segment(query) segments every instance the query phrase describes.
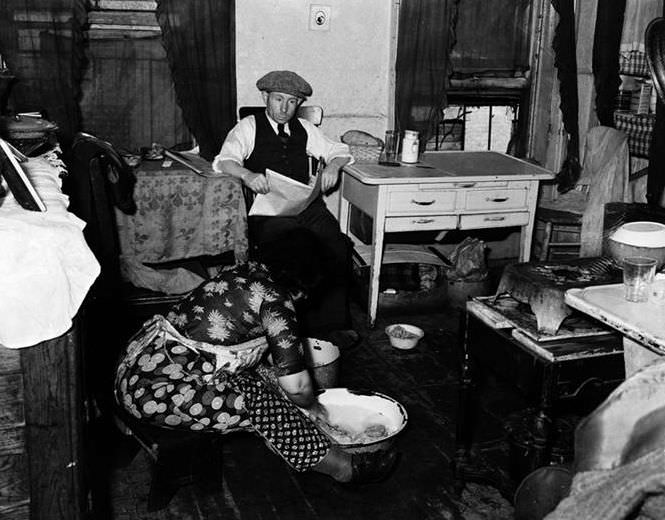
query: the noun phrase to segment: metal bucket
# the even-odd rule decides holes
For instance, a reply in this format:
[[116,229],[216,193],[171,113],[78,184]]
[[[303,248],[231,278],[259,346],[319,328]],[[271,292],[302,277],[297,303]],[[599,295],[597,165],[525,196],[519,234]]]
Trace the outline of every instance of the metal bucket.
[[305,346],[305,361],[310,370],[316,387],[320,389],[333,388],[338,386],[340,350],[337,346],[327,341],[314,338],[307,338]]
[[483,296],[491,295],[491,287],[489,277],[485,277],[479,280],[447,279],[447,295],[449,305],[456,308],[465,308],[468,297]]

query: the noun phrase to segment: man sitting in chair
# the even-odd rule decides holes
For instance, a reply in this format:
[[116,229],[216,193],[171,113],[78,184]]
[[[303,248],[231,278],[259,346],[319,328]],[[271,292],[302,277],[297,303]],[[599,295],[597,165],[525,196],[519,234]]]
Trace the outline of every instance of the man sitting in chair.
[[[306,98],[312,94],[312,87],[301,77],[292,71],[271,71],[256,82],[266,106],[265,112],[245,117],[230,131],[213,163],[213,170],[238,177],[248,189],[257,194],[269,193],[270,187],[264,172],[269,169],[305,184],[309,184],[309,157],[313,156],[326,164],[319,174],[322,194],[330,191],[339,183],[340,169],[352,159],[347,145],[330,140],[314,125],[306,120],[295,117],[298,108]],[[315,308],[307,308],[302,317],[306,334],[328,340],[344,349],[358,343],[358,335],[351,327],[348,305],[348,288],[351,260],[351,246],[349,240],[340,230],[338,222],[328,210],[323,199],[321,195],[297,216],[249,216],[249,239],[260,261],[262,248],[276,235],[284,236],[290,230],[305,228],[315,233],[328,250],[323,252],[334,259],[332,272],[327,274],[334,283],[322,303]],[[290,245],[286,241],[283,246],[288,249]]]

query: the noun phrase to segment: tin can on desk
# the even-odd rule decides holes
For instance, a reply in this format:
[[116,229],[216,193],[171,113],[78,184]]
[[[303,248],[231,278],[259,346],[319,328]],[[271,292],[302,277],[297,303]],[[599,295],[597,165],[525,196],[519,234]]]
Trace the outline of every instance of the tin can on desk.
[[414,163],[418,162],[419,148],[418,132],[411,130],[405,130],[402,145],[401,161],[405,163]]

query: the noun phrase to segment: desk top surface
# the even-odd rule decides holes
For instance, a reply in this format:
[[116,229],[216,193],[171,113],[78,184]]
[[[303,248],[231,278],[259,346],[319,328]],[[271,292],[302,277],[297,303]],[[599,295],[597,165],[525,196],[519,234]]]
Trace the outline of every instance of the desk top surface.
[[624,299],[623,284],[609,284],[583,288],[569,289],[565,295],[565,302],[572,307],[581,311],[616,329],[625,336],[661,354],[665,354],[665,307],[648,301],[643,303],[629,302]]
[[551,171],[518,158],[502,153],[490,151],[443,151],[424,153],[420,162],[413,164],[400,163],[396,166],[388,166],[380,164],[354,164],[345,166],[344,171],[366,184],[405,184],[450,181],[474,182],[494,180],[540,180],[551,179],[555,176]]
[[[492,302],[494,297],[475,297],[466,302],[466,312],[504,335],[512,337],[522,349],[547,362],[556,363],[580,359],[617,354],[622,352],[622,345],[616,334],[600,328],[590,322],[584,322],[583,318],[577,319],[557,335],[547,337],[537,333],[533,316],[529,317],[528,311],[516,309],[512,312],[506,312],[506,306],[501,304],[495,306]],[[511,306],[510,301],[504,301],[506,305]]]
[[156,160],[142,160],[136,168],[135,172],[137,176],[181,175],[192,176],[233,179],[231,183],[238,180],[228,175],[224,175],[213,171],[211,162],[207,161],[196,154],[188,152],[181,152],[179,155],[185,160],[200,171],[201,175],[195,172],[184,164],[168,157]]

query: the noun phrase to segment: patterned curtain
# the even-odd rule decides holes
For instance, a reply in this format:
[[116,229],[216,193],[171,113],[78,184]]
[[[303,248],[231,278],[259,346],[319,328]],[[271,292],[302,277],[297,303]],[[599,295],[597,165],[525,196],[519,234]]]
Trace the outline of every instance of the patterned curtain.
[[47,118],[59,125],[58,138],[62,144],[68,144],[80,125],[80,115],[79,104],[81,79],[85,64],[82,27],[87,18],[85,0],[3,0],[0,4],[0,52],[11,73],[15,77],[8,98],[8,112],[44,111]]
[[421,143],[425,143],[433,134],[442,117],[442,110],[446,104],[446,90],[449,84],[450,68],[449,55],[455,39],[454,33],[459,0],[402,0],[400,6],[396,69],[396,128],[401,131],[408,129],[420,131]]
[[231,0],[158,0],[157,16],[172,73],[177,99],[188,127],[197,140],[201,156],[210,161],[217,154],[227,133],[236,122],[235,34],[235,2]]

